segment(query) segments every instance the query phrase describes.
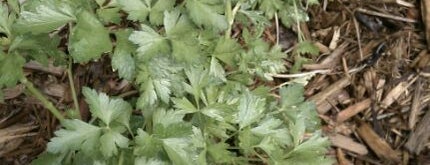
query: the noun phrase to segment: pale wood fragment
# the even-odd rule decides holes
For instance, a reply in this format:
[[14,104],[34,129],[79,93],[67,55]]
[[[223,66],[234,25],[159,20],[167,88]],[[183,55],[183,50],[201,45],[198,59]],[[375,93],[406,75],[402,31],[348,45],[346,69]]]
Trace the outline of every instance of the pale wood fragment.
[[415,126],[417,118],[418,115],[421,110],[421,95],[422,97],[421,90],[421,79],[418,79],[417,84],[416,82],[415,87],[414,94],[411,107],[411,112],[409,116],[409,120],[408,125],[410,129],[413,129]]
[[336,156],[337,154],[337,158],[339,165],[353,165],[353,163],[348,160],[345,156],[345,155],[342,150],[338,148],[336,154],[337,152]]
[[425,26],[425,31],[427,43],[427,49],[430,50],[430,0],[421,0],[421,17],[423,22]]
[[27,63],[24,66],[25,69],[30,69],[44,72],[52,74],[56,76],[61,76],[65,72],[65,68],[61,67],[57,67],[50,63],[48,66],[44,66],[41,64],[35,61],[31,61]]
[[318,106],[324,103],[328,97],[341,90],[347,86],[351,84],[350,79],[349,79],[346,77],[343,78],[332,84],[320,92],[309,98],[308,100],[313,101],[316,103],[317,107],[317,111],[321,114],[323,114],[327,112],[327,110],[324,110],[318,109]]
[[343,135],[337,134],[333,135],[330,135],[329,138],[330,142],[331,140],[332,145],[343,149],[357,154],[362,156],[368,154],[368,150],[367,150],[366,146],[354,141],[354,140],[349,137]]
[[408,84],[407,82],[400,82],[397,86],[392,89],[391,90],[383,100],[381,104],[381,107],[385,109],[386,108],[396,101],[401,95],[404,91],[406,91]]
[[391,147],[385,140],[378,136],[376,132],[366,123],[362,122],[360,126],[357,128],[357,132],[359,135],[367,144],[376,154],[378,157],[398,163],[401,161],[400,152],[397,151],[392,149]]
[[346,43],[344,43],[339,46],[327,57],[318,64],[307,64],[303,65],[303,68],[306,69],[310,70],[325,69],[329,69],[333,67],[338,65],[340,62],[340,60],[346,49],[346,47],[349,45]]
[[366,99],[348,107],[337,114],[336,121],[339,123],[341,123],[345,121],[362,111],[370,107],[371,103],[371,99]]
[[412,133],[407,142],[405,145],[406,148],[412,153],[418,154],[425,148],[425,144],[428,143],[430,136],[430,111],[427,111],[425,115],[422,119],[417,126],[417,127],[413,133]]

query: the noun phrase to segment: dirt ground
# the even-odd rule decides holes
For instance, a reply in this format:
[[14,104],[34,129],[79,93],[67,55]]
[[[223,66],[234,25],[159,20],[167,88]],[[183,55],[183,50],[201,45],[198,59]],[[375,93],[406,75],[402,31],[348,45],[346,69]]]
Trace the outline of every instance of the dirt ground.
[[[320,56],[308,56],[314,61],[303,65],[303,69],[297,74],[284,74],[276,75],[276,86],[295,77],[304,75],[310,77],[305,93],[307,99],[315,102],[322,121],[325,135],[329,137],[332,145],[329,155],[336,158],[338,164],[430,164],[430,113],[428,105],[430,101],[430,51],[428,44],[430,33],[430,19],[430,1],[390,0],[375,1],[339,0],[322,0],[321,5],[309,7],[310,20],[300,25],[306,39],[312,41],[320,50]],[[6,103],[0,105],[0,162],[7,164],[27,164],[45,149],[47,143],[58,126],[58,122],[46,111],[36,99],[25,94],[24,86],[19,85],[4,91]],[[80,87],[90,85],[111,95],[132,96],[138,93],[131,85],[120,79],[112,72],[109,59],[104,59],[84,65],[76,65],[73,70],[76,90],[80,92]],[[60,109],[66,109],[73,106],[65,68],[51,66],[47,68],[31,61],[25,65],[26,76]],[[298,28],[287,29],[280,26],[278,33],[275,26],[266,30],[266,37],[270,40],[279,35],[279,42],[287,48],[296,43],[294,35]],[[81,112],[88,117],[88,109],[84,101],[80,99]],[[292,61],[286,60],[286,65],[291,66]]]

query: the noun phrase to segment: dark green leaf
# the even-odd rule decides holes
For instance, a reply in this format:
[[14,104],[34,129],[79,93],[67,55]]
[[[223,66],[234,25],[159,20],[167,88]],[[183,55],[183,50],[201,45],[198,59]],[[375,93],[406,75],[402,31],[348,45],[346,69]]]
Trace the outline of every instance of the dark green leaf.
[[112,49],[112,43],[111,43],[108,31],[105,28],[94,15],[86,11],[82,11],[77,17],[78,18],[76,26],[73,29],[70,35],[69,44],[69,49],[70,53],[76,62],[87,62],[91,60],[100,58],[101,54],[106,52],[110,52]]
[[22,67],[24,66],[25,60],[24,58],[16,54],[9,54],[7,55],[2,52],[0,52],[0,88],[3,87],[10,87],[16,85],[16,84],[20,79],[24,77],[23,71]]
[[21,31],[27,32],[31,32],[35,34],[42,33],[47,33],[54,30],[59,27],[69,22],[77,20],[74,13],[75,11],[67,1],[47,0],[44,1],[40,1],[34,9],[30,10],[25,10],[21,11],[21,16],[17,23],[17,28]]

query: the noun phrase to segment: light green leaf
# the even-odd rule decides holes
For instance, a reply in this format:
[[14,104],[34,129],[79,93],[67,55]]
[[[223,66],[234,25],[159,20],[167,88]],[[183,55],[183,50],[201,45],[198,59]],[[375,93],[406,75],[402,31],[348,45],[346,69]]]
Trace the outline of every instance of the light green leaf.
[[109,131],[105,133],[100,137],[100,144],[101,142],[100,149],[103,155],[107,158],[111,157],[118,154],[118,151],[117,146],[121,148],[127,148],[129,144],[129,139],[125,137],[119,133],[111,130],[107,130]]
[[74,12],[74,10],[70,5],[70,4],[65,1],[49,0],[41,1],[37,5],[34,10],[26,11],[21,11],[21,16],[17,23],[18,27],[17,28],[21,31],[27,32],[31,32],[34,34],[43,33],[47,33],[54,30],[59,27],[69,22],[75,21],[76,19]]
[[291,137],[292,137],[294,146],[297,146],[302,141],[304,137],[303,136],[305,132],[306,128],[305,121],[303,118],[299,118],[295,121],[290,123],[289,125]]
[[128,19],[134,21],[145,21],[151,9],[151,0],[117,0],[118,4],[122,7],[122,9],[128,13]]
[[239,131],[239,136],[238,138],[239,142],[239,146],[243,151],[243,152],[246,156],[250,156],[254,154],[255,153],[254,148],[255,147],[260,143],[261,139],[262,138],[253,135],[249,128],[246,128],[241,131]]
[[307,165],[329,165],[333,164],[334,160],[325,156],[325,155],[330,144],[327,138],[322,138],[320,134],[321,133],[316,132],[312,137],[303,143],[296,147],[291,151],[287,154],[286,158],[283,163],[285,164],[289,164],[294,163],[292,164]]
[[218,39],[218,41],[214,51],[214,56],[216,57],[223,62],[230,66],[235,66],[237,65],[235,59],[236,58],[238,57],[241,51],[241,46],[233,39],[222,37]]
[[269,136],[267,137],[265,137],[258,146],[259,147],[265,151],[267,153],[271,160],[277,162],[282,160],[282,158],[285,154],[279,143],[273,137]]
[[205,27],[205,28],[209,29],[213,29],[218,31],[222,31],[226,29],[227,29],[227,21],[225,16],[217,12],[214,8],[217,8],[219,4],[213,4],[218,2],[217,1],[207,2],[209,1],[199,0],[187,0],[186,6],[190,16],[196,25]]
[[245,91],[242,95],[240,99],[240,102],[238,107],[239,111],[237,115],[237,119],[236,120],[238,124],[239,122],[239,127],[242,129],[250,125],[255,122],[257,122],[263,115],[264,110],[265,112],[265,99],[252,95],[252,93],[248,91]]
[[52,153],[66,153],[70,151],[75,151],[83,148],[86,153],[97,152],[99,145],[98,140],[100,136],[101,132],[101,128],[86,123],[79,120],[75,119],[73,120],[65,120],[62,124],[65,128],[55,132],[56,137],[52,138],[48,144],[47,150]]
[[172,10],[174,5],[175,5],[176,0],[157,0],[153,6],[150,12],[149,19],[152,25],[161,25],[163,22],[164,12],[167,11]]
[[112,68],[119,71],[118,72],[118,73],[120,77],[130,81],[134,78],[135,74],[135,61],[133,57],[131,56],[130,52],[124,51],[126,50],[116,49],[112,57]]
[[211,60],[209,73],[213,76],[220,79],[225,82],[226,80],[227,82],[225,75],[226,77],[225,72],[225,71],[221,64],[218,61],[215,57],[212,57]]
[[194,113],[199,111],[197,109],[187,98],[183,97],[182,99],[174,98],[172,98],[173,103],[174,103],[175,108],[176,108],[187,113]]
[[122,113],[126,113],[130,114],[132,110],[132,108],[129,103],[124,101],[121,99],[109,99],[109,97],[104,93],[96,94],[98,93],[94,90],[85,87],[82,92],[86,99],[85,98],[86,101],[89,105],[91,113],[96,117],[101,119],[105,124],[109,126],[109,125],[112,121],[117,119]]
[[198,41],[194,39],[190,38],[184,38],[180,39],[175,39],[171,40],[172,50],[172,54],[175,59],[182,62],[183,61],[189,63],[195,63],[200,60],[200,51],[198,46]]
[[194,32],[195,28],[192,24],[192,23],[187,16],[183,14],[181,15],[179,10],[174,10],[170,12],[166,11],[164,13],[164,24],[167,36],[171,39],[179,39],[183,37],[184,36],[190,36]]
[[186,138],[170,138],[168,139],[163,139],[163,147],[173,164],[178,165],[191,165],[196,164],[195,162],[197,161],[198,155],[195,148],[193,147],[192,146],[190,139]]
[[136,145],[134,148],[134,154],[138,156],[154,157],[158,155],[162,152],[162,142],[159,140],[148,134],[141,129],[140,128],[137,130],[137,134],[139,134],[135,137],[135,141]]
[[[142,24],[142,29],[139,31],[135,31],[130,35],[129,40],[138,45],[139,45],[138,49],[137,50],[139,54],[140,59],[147,59],[151,57],[152,55],[165,54],[170,52],[170,47],[165,37],[162,36],[148,26]],[[144,57],[147,56],[149,57]]]
[[32,164],[30,165],[61,165],[61,161],[63,160],[66,155],[67,154],[54,154],[47,152],[43,152],[42,154],[38,155],[38,157],[30,163]]
[[167,127],[171,125],[176,125],[174,124],[182,123],[185,115],[184,113],[180,111],[167,110],[161,109],[159,109],[155,111],[153,115],[153,121],[154,125],[157,124],[161,124],[165,127]]
[[120,12],[120,8],[116,7],[112,7],[114,8],[103,8],[97,9],[97,15],[103,23],[108,24],[106,23],[110,23],[119,24],[121,20],[121,16],[119,12]]
[[228,150],[228,146],[229,147],[226,143],[218,143],[214,144],[208,145],[208,152],[213,161],[218,164],[227,164],[232,163],[235,159],[235,154],[234,154]]
[[11,38],[11,28],[13,23],[15,19],[15,16],[13,14],[9,15],[9,12],[7,6],[3,5],[0,5],[0,32],[2,32],[6,34],[8,38]]
[[205,107],[201,110],[202,113],[207,116],[213,119],[220,121],[226,121],[230,122],[234,119],[232,119],[235,112],[231,105],[216,103],[217,104],[212,104]]
[[314,55],[314,56],[319,54],[319,49],[314,44],[309,41],[302,41],[304,42],[299,42],[295,51],[296,51],[297,54],[304,54],[308,53],[312,55]]
[[109,35],[108,31],[106,29],[98,20],[94,15],[86,11],[82,11],[78,16],[77,24],[72,30],[69,41],[69,51],[72,56],[76,62],[87,62],[93,59],[98,59],[102,53],[108,52],[112,50],[112,44]]
[[303,85],[294,83],[286,87],[280,89],[281,103],[282,106],[287,107],[291,106],[296,105],[303,102],[304,101],[303,92],[304,94],[304,89]]
[[128,39],[131,33],[131,29],[124,29],[126,30],[122,30],[115,33],[117,40],[116,47],[114,51],[114,53],[112,57],[112,67],[114,70],[118,70],[118,72],[119,76],[127,80],[131,81],[135,77],[136,71],[135,60],[131,54],[135,51],[135,47]]
[[297,118],[304,118],[302,119],[307,122],[305,122],[306,126],[306,130],[309,131],[313,132],[319,129],[320,123],[320,119],[317,112],[315,103],[311,102],[305,102],[301,104],[297,108],[299,111],[297,115]]
[[[265,13],[266,17],[269,17],[267,18],[272,19],[277,11],[282,9],[285,6],[282,0],[259,0],[260,6],[259,4],[259,9]],[[294,10],[290,10],[287,12],[291,12]]]
[[168,163],[159,159],[154,158],[138,157],[137,159],[136,157],[134,164],[137,165],[168,165]]

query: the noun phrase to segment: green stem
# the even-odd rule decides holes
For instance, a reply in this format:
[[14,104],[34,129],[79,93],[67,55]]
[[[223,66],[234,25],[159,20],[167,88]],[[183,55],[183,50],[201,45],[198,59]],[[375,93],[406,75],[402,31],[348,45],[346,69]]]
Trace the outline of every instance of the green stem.
[[298,38],[299,42],[303,42],[304,40],[303,35],[300,28],[300,22],[298,18],[299,13],[297,5],[295,0],[293,0],[294,11],[296,16],[295,18],[297,26],[297,30]]
[[39,100],[40,100],[43,106],[47,109],[62,123],[64,120],[65,119],[57,108],[37,89],[35,88],[33,84],[24,77],[20,80],[21,82],[21,83],[25,85],[28,91],[35,97]]
[[231,0],[225,0],[225,14],[227,18],[228,26],[228,28],[225,35],[226,38],[230,38],[231,34],[232,26],[234,18],[233,19],[232,9]]
[[241,1],[237,2],[234,8],[232,10],[232,7],[231,0],[226,0],[225,12],[226,18],[227,16],[228,28],[226,32],[225,36],[227,39],[231,37],[232,25],[233,27],[235,17],[237,13],[240,8],[241,4]]
[[71,90],[71,92],[75,108],[76,113],[79,117],[79,119],[82,119],[82,117],[80,113],[79,105],[76,93],[76,90],[74,84],[72,72],[72,63],[70,59],[69,65],[67,71],[69,82]]

